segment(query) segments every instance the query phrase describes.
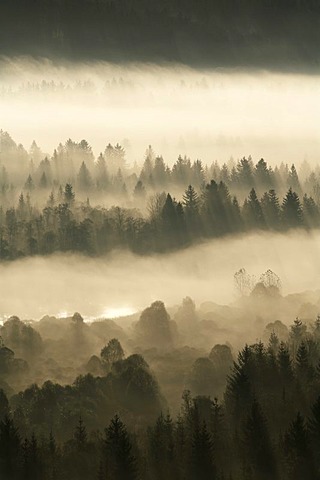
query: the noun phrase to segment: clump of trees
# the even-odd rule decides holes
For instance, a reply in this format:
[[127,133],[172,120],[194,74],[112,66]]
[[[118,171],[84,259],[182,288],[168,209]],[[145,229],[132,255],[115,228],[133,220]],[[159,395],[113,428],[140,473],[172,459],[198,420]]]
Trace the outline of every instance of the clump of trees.
[[255,276],[250,274],[243,268],[242,268],[234,274],[234,278],[235,286],[237,290],[240,295],[246,295],[250,294],[256,296],[263,296],[267,295],[272,296],[276,296],[280,294],[282,286],[280,278],[276,273],[269,269],[267,271],[260,275],[258,281]]

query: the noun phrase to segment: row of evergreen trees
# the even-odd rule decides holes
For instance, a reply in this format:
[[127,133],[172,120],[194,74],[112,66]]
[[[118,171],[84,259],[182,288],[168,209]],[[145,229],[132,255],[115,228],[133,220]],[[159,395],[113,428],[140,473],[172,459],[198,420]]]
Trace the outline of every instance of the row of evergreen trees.
[[123,196],[130,195],[137,188],[139,194],[142,190],[147,193],[160,191],[164,189],[183,188],[190,184],[198,190],[213,179],[218,183],[222,180],[234,194],[246,194],[251,188],[255,188],[259,194],[274,188],[282,195],[290,187],[300,195],[304,192],[313,196],[318,203],[320,199],[320,172],[318,167],[312,170],[308,162],[304,161],[298,173],[294,165],[289,166],[283,163],[273,168],[262,158],[255,164],[250,156],[236,161],[232,160],[221,165],[216,161],[209,165],[204,165],[200,160],[192,161],[187,157],[180,156],[170,169],[161,156],[157,156],[150,145],[146,152],[142,167],[136,164],[132,167],[127,166],[125,149],[118,144],[113,146],[109,143],[103,152],[95,159],[92,149],[86,140],[75,142],[69,139],[64,145],[60,144],[51,157],[44,154],[34,141],[28,153],[21,145],[17,145],[6,132],[0,131],[0,191],[3,202],[10,203],[21,189],[34,194],[50,189],[58,189],[61,184],[70,183],[76,187],[78,191],[91,196],[95,192]]
[[85,203],[77,203],[72,184],[66,184],[65,189],[60,189],[57,197],[51,192],[46,207],[41,210],[31,204],[30,196],[21,193],[17,207],[5,210],[0,206],[0,259],[13,259],[21,256],[39,254],[48,254],[58,251],[77,251],[94,255],[103,254],[115,248],[126,248],[138,253],[160,252],[186,246],[199,239],[220,237],[227,234],[238,233],[261,229],[265,230],[286,231],[291,228],[317,228],[320,224],[320,215],[319,208],[313,198],[305,194],[301,202],[297,193],[290,188],[281,203],[274,189],[265,192],[260,200],[253,188],[241,207],[236,197],[231,197],[227,186],[222,182],[210,181],[199,195],[191,185],[186,190],[181,201],[177,201],[169,194],[162,193],[151,197],[148,207],[150,212],[146,219],[137,210],[114,207],[107,209],[99,207],[91,207],[89,200]]

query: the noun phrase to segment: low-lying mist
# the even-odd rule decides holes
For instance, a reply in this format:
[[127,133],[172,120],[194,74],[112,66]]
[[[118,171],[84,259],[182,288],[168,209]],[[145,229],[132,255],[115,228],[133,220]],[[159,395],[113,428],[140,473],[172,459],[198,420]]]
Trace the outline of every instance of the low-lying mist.
[[216,70],[198,70],[176,65],[161,66],[138,64],[120,66],[104,63],[78,64],[55,64],[47,60],[6,59],[0,61],[0,128],[7,131],[27,148],[34,138],[44,151],[51,153],[60,141],[66,141],[68,136],[77,141],[85,137],[92,146],[96,155],[103,151],[107,143],[122,143],[126,149],[128,162],[141,161],[147,145],[152,144],[156,152],[163,155],[167,164],[172,164],[181,153],[210,162],[216,160],[227,161],[232,154],[236,158],[251,154],[256,160],[263,156],[272,164],[276,162],[300,162],[306,157],[311,161],[316,161],[320,152],[318,129],[320,118],[319,79],[317,75],[277,74],[264,71]]
[[202,302],[211,301],[221,304],[229,303],[237,298],[233,275],[239,268],[244,268],[258,279],[260,274],[271,268],[281,278],[284,295],[305,290],[316,290],[320,285],[320,233],[312,234],[293,232],[287,235],[273,234],[252,234],[248,236],[211,241],[173,254],[140,257],[126,252],[117,251],[105,258],[91,258],[74,255],[54,255],[46,258],[36,257],[0,264],[0,311],[2,316],[18,315],[22,319],[39,319],[46,314],[63,316],[78,311],[88,320],[98,317],[118,317],[143,309],[154,300],[163,300],[168,307],[177,304],[188,294],[198,305]]

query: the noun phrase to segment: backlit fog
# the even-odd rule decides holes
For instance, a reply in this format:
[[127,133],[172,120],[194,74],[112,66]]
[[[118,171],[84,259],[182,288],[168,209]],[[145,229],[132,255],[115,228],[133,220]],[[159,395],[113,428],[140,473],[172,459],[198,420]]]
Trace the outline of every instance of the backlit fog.
[[[119,142],[125,147],[128,161],[141,163],[147,146],[151,144],[156,152],[163,155],[165,161],[171,166],[180,154],[200,159],[206,164],[218,159],[221,164],[232,156],[236,159],[251,154],[256,161],[263,156],[271,166],[281,162],[298,164],[306,158],[313,166],[319,161],[320,85],[318,76],[270,73],[262,71],[238,71],[234,70],[198,71],[182,66],[129,65],[124,67],[107,64],[55,64],[46,60],[10,59],[0,60],[0,129],[8,131],[15,140],[28,148],[34,139],[43,151],[51,155],[54,147],[70,138],[78,142],[84,137],[92,146],[96,156],[107,144]],[[115,252],[106,258],[89,258],[57,255],[45,258],[37,257],[0,264],[0,313],[3,318],[15,314],[23,318],[39,318],[46,314],[63,316],[78,310],[88,319],[100,316],[114,317],[134,313],[159,298],[169,305],[177,304],[188,294],[198,303],[208,300],[227,304],[235,299],[233,274],[242,267],[257,277],[268,268],[274,270],[282,280],[284,294],[318,288],[320,275],[319,234],[312,236],[301,233],[287,235],[255,235],[207,243],[176,253],[157,256],[138,257],[126,252]]]
[[300,232],[286,235],[265,234],[261,236],[256,234],[241,238],[218,240],[193,247],[177,253],[150,257],[139,257],[128,253],[116,252],[106,258],[93,259],[75,256],[53,256],[45,258],[36,257],[0,265],[0,312],[6,317],[14,314],[26,319],[40,319],[44,314],[64,316],[78,310],[88,320],[94,317],[114,317],[131,314],[146,307],[153,301],[162,299],[168,307],[180,303],[182,298],[188,295],[194,299],[197,305],[205,301],[228,303],[234,301],[237,297],[233,276],[236,271],[243,267],[257,278],[268,269],[275,271],[281,278],[284,295],[305,290],[316,290],[320,284],[320,237],[318,233],[312,236]]
[[222,163],[231,157],[238,158],[251,154],[256,161],[263,156],[271,165],[281,161],[298,164],[307,157],[311,164],[319,160],[320,146],[318,131],[320,119],[320,85],[318,76],[276,74],[259,71],[246,72],[233,70],[199,71],[181,66],[130,65],[124,67],[101,63],[97,64],[72,64],[56,65],[48,61],[2,59],[0,63],[0,128],[9,132],[14,139],[28,149],[33,139],[50,155],[59,142],[65,142],[69,137],[76,141],[85,138],[91,144],[96,155],[103,151],[107,143],[120,143],[126,147],[128,162],[142,161],[145,148],[151,143],[156,152],[163,155],[167,164],[173,164],[179,154],[186,154],[194,159],[199,158],[205,162],[218,160]]

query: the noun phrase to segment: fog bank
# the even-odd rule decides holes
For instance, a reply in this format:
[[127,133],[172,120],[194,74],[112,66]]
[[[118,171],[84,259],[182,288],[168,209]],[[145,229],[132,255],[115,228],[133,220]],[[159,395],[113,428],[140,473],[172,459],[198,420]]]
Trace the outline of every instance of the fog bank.
[[320,152],[318,129],[320,118],[320,87],[319,76],[269,73],[265,71],[215,70],[198,70],[180,66],[157,66],[149,64],[132,64],[124,67],[105,63],[77,64],[55,64],[47,60],[39,61],[21,58],[17,59],[1,59],[0,64],[0,128],[6,130],[27,148],[34,139],[44,150],[51,154],[54,148],[69,137],[78,141],[85,137],[92,146],[96,155],[103,151],[107,143],[122,143],[126,148],[128,160],[141,162],[147,146],[151,143],[157,153],[164,155],[167,163],[172,164],[181,153],[210,163],[215,160],[226,161],[233,155],[236,159],[250,154],[256,159],[263,157],[271,164],[278,162],[298,163],[307,157],[312,163],[318,160]]
[[24,319],[38,319],[47,314],[60,316],[78,311],[88,318],[104,316],[118,316],[139,310],[159,298],[169,305],[180,303],[182,298],[188,295],[198,303],[209,300],[219,303],[231,303],[236,297],[233,274],[241,268],[245,268],[248,272],[257,276],[269,269],[274,271],[281,277],[284,294],[307,290],[317,290],[320,286],[320,234],[310,235],[300,232],[294,232],[289,235],[266,234],[262,235],[257,234],[233,239],[216,240],[175,253],[150,257],[140,257],[124,252],[116,252],[105,258],[94,259],[73,255],[56,255],[44,258],[35,257],[0,265],[0,313],[2,318],[15,314]]

